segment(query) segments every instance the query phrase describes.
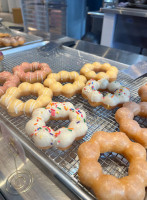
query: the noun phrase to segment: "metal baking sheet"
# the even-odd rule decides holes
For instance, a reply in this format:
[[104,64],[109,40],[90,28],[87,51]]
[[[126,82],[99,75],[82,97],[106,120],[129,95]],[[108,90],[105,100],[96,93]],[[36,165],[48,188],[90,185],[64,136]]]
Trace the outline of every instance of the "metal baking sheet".
[[[77,173],[79,164],[79,160],[77,154],[77,150],[80,144],[90,139],[92,135],[95,131],[105,131],[110,132],[119,131],[118,125],[115,120],[114,116],[116,111],[118,108],[111,110],[107,110],[101,106],[95,108],[90,106],[87,102],[87,100],[83,99],[81,95],[76,95],[69,99],[63,96],[55,97],[54,96],[53,101],[70,101],[74,106],[85,110],[87,117],[88,131],[86,135],[82,140],[74,142],[71,148],[65,151],[61,151],[55,148],[52,148],[48,150],[41,150],[37,149],[31,140],[25,134],[24,128],[26,123],[29,119],[25,116],[15,117],[10,117],[4,109],[0,108],[0,119],[6,123],[17,135],[21,140],[24,145],[28,148],[31,154],[35,157],[41,162],[57,177],[82,199],[95,199],[93,192],[80,184]],[[5,70],[12,71],[12,67],[19,64],[23,62],[31,62],[35,61],[48,63],[54,72],[58,72],[62,70],[75,71],[79,72],[81,68],[85,63],[97,61],[103,63],[108,62],[112,65],[116,66],[119,70],[127,68],[128,66],[117,62],[69,48],[65,47],[50,52],[49,53],[45,47],[41,48],[37,48],[30,50],[15,53],[8,55],[6,55],[3,61]],[[99,162],[101,163],[103,170],[104,174],[111,174],[119,178],[126,176],[128,173],[129,162],[122,156],[114,152],[106,152],[100,156]],[[137,92],[139,87],[147,82],[147,77],[138,78],[138,79],[134,81],[128,76],[119,71],[118,77],[118,81],[129,88],[131,92],[131,101],[139,102],[140,100]],[[68,119],[64,121],[61,120],[57,121],[51,121],[46,125],[50,125],[55,130],[60,127],[67,126],[69,122]],[[145,118],[135,117],[136,121],[138,121],[141,127],[147,127],[147,121]],[[30,97],[21,97],[21,99],[27,100]]]
[[[43,37],[42,39],[41,37],[29,34],[15,30],[10,29],[6,28],[4,28],[0,27],[0,32],[3,33],[8,33],[12,36],[21,36],[25,37],[26,42],[23,44],[23,46],[26,45],[38,42],[43,41]],[[17,48],[18,47],[7,46],[9,47],[4,47],[0,46],[0,51],[2,51],[13,48]]]

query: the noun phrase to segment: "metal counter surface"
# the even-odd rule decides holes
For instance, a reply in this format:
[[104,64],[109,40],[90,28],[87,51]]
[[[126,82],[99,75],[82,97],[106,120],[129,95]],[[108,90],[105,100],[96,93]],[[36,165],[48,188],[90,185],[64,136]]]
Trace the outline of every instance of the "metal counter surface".
[[[63,200],[61,199],[67,200],[71,199],[74,200],[79,199],[70,191],[58,180],[53,176],[39,163],[34,159],[30,157],[28,152],[26,152],[28,157],[27,162],[24,166],[23,164],[19,158],[17,160],[18,168],[25,169],[29,170],[33,175],[34,180],[31,189],[27,192],[16,196],[16,195],[13,196],[6,192],[5,187],[5,183],[8,176],[13,172],[14,172],[15,168],[13,159],[9,153],[7,148],[3,142],[3,140],[0,136],[0,186],[2,193],[6,199],[11,200],[15,199],[16,200],[28,200],[32,199],[39,200]],[[87,52],[107,58],[123,63],[128,64],[132,64],[138,62],[142,60],[146,60],[147,62],[147,57],[127,52],[98,45],[94,45],[90,43],[83,41],[77,41],[75,46],[72,48]]]
[[126,64],[131,65],[138,62],[143,61],[147,61],[147,57],[139,54],[132,53],[130,52],[117,49],[104,46],[100,45],[96,45],[88,42],[82,41],[77,41],[75,46],[73,48],[83,51],[93,54],[109,59],[122,63]]
[[147,10],[140,9],[130,8],[123,8],[117,7],[115,8],[101,8],[100,11],[104,13],[116,14],[125,15],[136,16],[141,17],[145,17],[146,19],[147,15]]
[[[6,191],[6,181],[9,176],[15,171],[15,165],[14,160],[11,154],[10,153],[8,148],[4,142],[3,138],[1,136],[1,132],[0,135],[0,195],[1,193],[4,198],[4,199],[11,200],[32,200],[30,199],[39,200],[67,200],[71,199],[75,200],[79,199],[72,193],[60,182],[54,177],[50,174],[50,172],[45,169],[40,163],[37,163],[32,157],[31,160],[27,157],[26,164],[23,163],[20,158],[17,157],[16,162],[17,160],[17,164],[18,170],[27,170],[32,173],[33,178],[33,182],[31,188],[26,192],[19,195],[13,195]],[[28,155],[29,157],[29,153],[25,153]],[[0,200],[1,200],[1,196],[0,196]]]

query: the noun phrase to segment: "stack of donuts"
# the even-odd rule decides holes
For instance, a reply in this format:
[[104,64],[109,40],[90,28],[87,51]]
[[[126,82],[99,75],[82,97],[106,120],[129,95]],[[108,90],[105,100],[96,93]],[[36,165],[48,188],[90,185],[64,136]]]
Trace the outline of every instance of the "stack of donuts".
[[[142,128],[134,118],[136,116],[147,118],[147,83],[141,87],[138,91],[141,101],[140,103],[130,102],[131,93],[129,89],[117,81],[118,69],[108,63],[101,64],[97,62],[92,63],[87,63],[81,68],[80,73],[73,71],[61,71],[53,74],[51,69],[47,63],[32,62],[32,63],[24,62],[12,68],[12,72],[4,71],[0,73],[0,106],[7,110],[8,114],[14,117],[27,114],[28,118],[25,128],[26,135],[30,138],[39,149],[57,148],[62,151],[69,150],[75,140],[80,140],[86,135],[88,128],[86,121],[86,112],[69,102],[56,102],[52,101],[53,96],[57,96],[62,95],[70,99],[74,95],[79,94],[93,107],[102,106],[108,110],[120,107],[115,114],[116,121],[119,125],[120,132],[112,132],[114,133],[103,132],[99,130],[93,134],[90,140],[82,143],[79,147],[78,152],[80,163],[78,173],[80,182],[87,187],[92,189],[96,197],[101,200],[143,200],[145,195],[145,188],[147,185],[147,164],[146,160],[147,136],[147,128]],[[111,151],[124,155],[130,163],[128,176],[118,179],[111,175],[104,174],[101,166],[98,160],[100,153],[113,152]],[[68,127],[62,127],[55,130],[51,127],[46,125],[52,120],[70,120]],[[30,97],[30,95],[37,96],[36,100],[31,98],[25,102],[22,100],[24,96]]]

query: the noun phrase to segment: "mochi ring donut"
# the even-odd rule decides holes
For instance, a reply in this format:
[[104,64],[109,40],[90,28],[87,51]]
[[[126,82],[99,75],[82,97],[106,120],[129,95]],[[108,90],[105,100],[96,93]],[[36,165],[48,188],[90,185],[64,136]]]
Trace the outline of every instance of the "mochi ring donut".
[[4,71],[0,73],[0,84],[4,84],[1,86],[0,87],[0,98],[3,94],[4,96],[4,94],[9,87],[17,87],[19,85],[20,81],[18,76],[14,75],[7,71]]
[[138,91],[138,93],[141,99],[141,101],[146,102],[147,102],[147,82],[146,84],[140,87]]
[[27,82],[32,83],[39,82],[43,82],[43,81],[47,76],[47,75],[51,73],[51,70],[48,64],[44,63],[35,62],[31,63],[24,62],[20,65],[16,66],[12,69],[14,74],[18,76],[22,82]]
[[[36,83],[32,84],[25,82],[23,83],[22,83],[17,87],[10,87],[6,92],[1,98],[0,100],[0,104],[3,108],[7,109],[8,113],[12,116],[19,116],[23,114],[30,115],[34,109],[42,107],[47,105],[52,99],[52,92],[49,88],[45,88],[41,83]],[[38,96],[38,97],[36,100],[32,99],[30,99],[25,102],[19,99],[23,96],[27,96],[31,95]]]
[[116,113],[115,114],[115,118],[116,120],[119,124],[120,131],[125,132],[128,136],[131,140],[132,139],[137,142],[141,144],[146,148],[147,148],[147,128],[141,128],[138,123],[137,121],[133,120],[134,116],[139,116],[147,118],[147,102],[142,102],[138,104],[134,102],[128,102],[130,103],[125,103],[122,108],[118,109]]
[[[110,83],[109,83],[107,79],[102,79],[97,81],[92,79],[87,82],[85,87],[82,90],[82,95],[86,100],[87,98],[90,105],[95,107],[101,105],[105,107],[107,109],[112,109],[116,107],[117,106],[119,106],[124,103],[129,101],[130,97],[130,92],[128,88],[124,87],[118,82],[114,81]],[[105,97],[99,90],[104,90],[112,92],[113,93],[106,93]]]
[[10,46],[11,46],[15,47],[21,45],[23,45],[25,42],[25,38],[21,36],[17,36],[13,37],[9,36],[11,37],[6,37],[0,38],[0,46],[7,46],[5,47]]
[[[80,75],[75,71],[70,72],[66,71],[61,71],[58,73],[53,73],[49,75],[48,76],[46,80],[44,81],[44,85],[48,87],[53,91],[53,95],[55,96],[64,95],[64,96],[69,98],[78,93],[81,93],[83,87],[84,87],[87,80],[86,79],[84,76]],[[72,82],[64,85],[60,84],[64,82]]]
[[118,69],[116,67],[112,66],[108,63],[100,64],[99,62],[95,62],[91,64],[89,63],[85,64],[82,68],[81,67],[80,74],[84,75],[88,80],[91,79],[99,80],[103,78],[107,79],[107,81],[108,79],[110,83],[111,82],[117,79]]
[[[79,140],[79,139],[83,138],[86,133],[88,128],[86,123],[85,122],[86,115],[84,111],[79,109],[79,108],[75,109],[73,105],[69,102],[65,102],[61,103],[57,102],[52,102],[45,108],[39,108],[33,111],[31,120],[27,122],[25,128],[27,135],[31,137],[37,147],[43,149],[47,149],[53,146],[57,147],[61,150],[65,150],[69,148],[75,140]],[[46,126],[46,122],[50,120],[65,120],[68,119],[71,121],[68,127],[62,127],[55,131],[50,127]]]
[[[143,146],[137,143],[130,141],[128,137],[122,132],[117,132],[109,133],[101,131],[99,132],[95,132],[90,141],[82,143],[78,150],[78,155],[80,162],[78,173],[79,178],[81,183],[86,186],[92,189],[98,199],[103,200],[143,200],[145,196],[145,188],[147,185],[147,168],[146,155],[146,151]],[[116,178],[115,176],[104,174],[101,166],[98,160],[100,156],[100,153],[104,153],[106,152],[115,152],[124,155],[125,157],[130,163],[128,171],[128,176],[120,178]]]

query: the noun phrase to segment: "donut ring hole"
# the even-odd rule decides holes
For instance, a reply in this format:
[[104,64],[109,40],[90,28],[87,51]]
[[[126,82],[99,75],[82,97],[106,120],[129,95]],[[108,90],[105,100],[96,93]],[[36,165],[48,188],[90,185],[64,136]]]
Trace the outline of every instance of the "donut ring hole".
[[27,100],[32,99],[37,100],[37,99],[39,96],[39,94],[33,91],[27,91],[25,95],[24,91],[23,91],[19,93],[17,97],[18,99],[23,101],[24,102],[29,101]]
[[61,83],[63,86],[69,83],[74,83],[72,82],[61,82]]
[[11,79],[11,77],[5,77],[2,79],[0,79],[0,86],[3,86],[4,85],[6,81],[10,81]]
[[53,130],[54,128],[54,132],[55,131],[63,127],[68,127],[68,126],[70,123],[69,117],[68,119],[64,120],[65,119],[61,120],[51,120],[45,124],[47,125],[45,126],[52,127]]
[[19,99],[20,100],[24,102],[26,102],[30,99],[38,100],[36,99],[39,97],[32,94],[29,95],[25,96],[20,96]]
[[4,86],[3,85],[6,81],[6,79],[2,80],[0,80],[0,86]]
[[61,78],[57,79],[57,82],[59,82],[63,85],[65,85],[69,83],[74,83],[76,81],[75,78],[71,79],[67,78],[69,77],[65,78],[59,77]]
[[115,152],[107,152],[105,153],[101,153],[99,158],[98,161],[100,163],[103,170],[103,173],[106,174],[112,175],[116,177],[117,178],[121,178],[127,176],[128,176],[129,161],[122,155]]
[[138,125],[139,124],[141,128],[146,128],[147,126],[147,118],[146,117],[142,117],[137,115],[136,117],[135,115],[133,121],[134,119],[137,123],[138,121]]
[[36,67],[38,68],[33,67],[29,69],[29,68],[24,69],[24,71],[25,73],[30,72],[41,71],[42,70],[41,66]]
[[100,91],[103,95],[104,96],[106,96],[108,93],[113,94],[115,93],[111,91],[111,92],[107,89],[108,90],[103,90],[99,89],[96,91]]
[[107,70],[101,69],[102,68],[97,69],[99,68],[94,68],[93,71],[97,74],[100,72],[105,72],[105,74]]

